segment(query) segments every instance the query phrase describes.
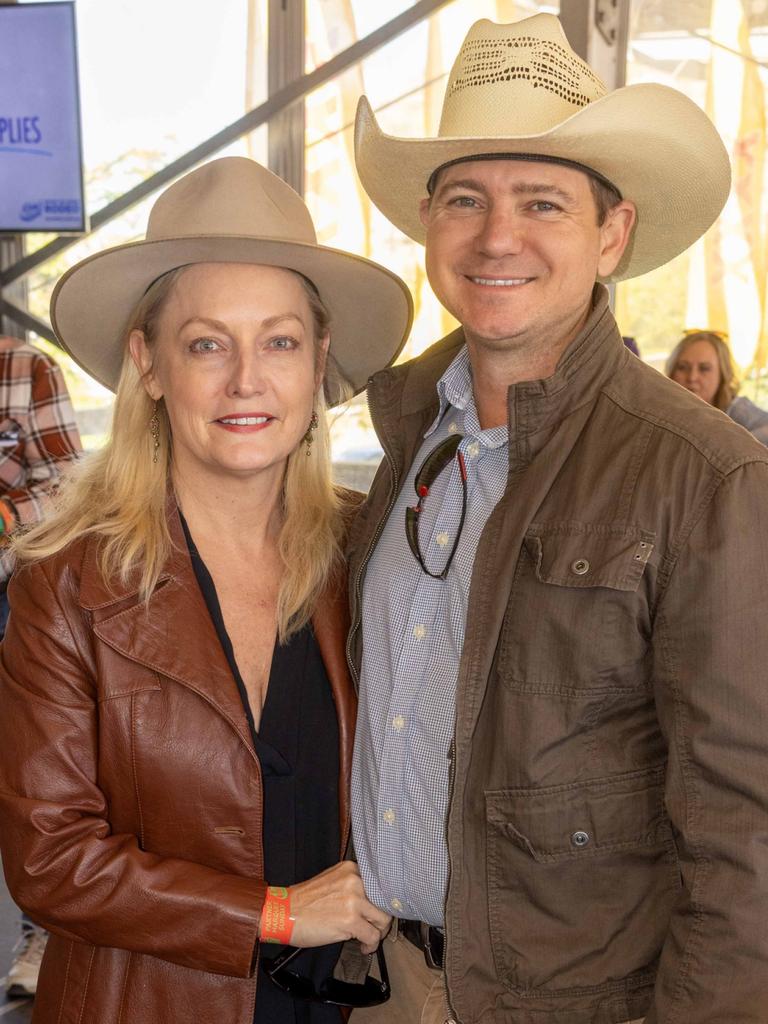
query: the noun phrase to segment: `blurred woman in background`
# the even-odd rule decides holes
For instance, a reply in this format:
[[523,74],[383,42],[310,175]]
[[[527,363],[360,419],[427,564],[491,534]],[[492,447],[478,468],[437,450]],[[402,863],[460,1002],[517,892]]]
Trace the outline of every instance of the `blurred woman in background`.
[[715,406],[753,434],[762,443],[768,445],[768,413],[743,396],[737,397],[739,382],[730,349],[722,334],[711,331],[688,331],[672,351],[666,362],[665,371],[668,376],[709,404]]

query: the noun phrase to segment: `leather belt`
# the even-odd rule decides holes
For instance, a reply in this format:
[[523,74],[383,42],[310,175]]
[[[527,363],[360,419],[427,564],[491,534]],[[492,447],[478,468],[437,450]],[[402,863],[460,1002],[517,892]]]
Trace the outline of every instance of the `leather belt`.
[[424,953],[426,964],[430,969],[443,970],[445,937],[443,928],[432,926],[420,921],[402,919],[398,920],[398,932]]

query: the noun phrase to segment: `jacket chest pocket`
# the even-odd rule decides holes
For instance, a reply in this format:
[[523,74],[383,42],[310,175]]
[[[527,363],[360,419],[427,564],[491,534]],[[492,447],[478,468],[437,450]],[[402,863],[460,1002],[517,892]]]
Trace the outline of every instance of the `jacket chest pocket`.
[[643,664],[648,652],[650,629],[648,594],[649,563],[654,549],[654,534],[637,527],[562,522],[531,525],[524,540],[501,636],[499,668],[504,684],[520,692],[580,694],[636,688],[645,676]]

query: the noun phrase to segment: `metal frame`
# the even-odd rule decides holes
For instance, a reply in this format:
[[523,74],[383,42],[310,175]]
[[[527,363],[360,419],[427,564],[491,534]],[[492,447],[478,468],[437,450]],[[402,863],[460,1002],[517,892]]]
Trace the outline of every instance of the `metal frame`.
[[[310,73],[303,74],[276,89],[267,100],[92,215],[90,219],[91,233],[232,142],[285,112],[304,97],[447,4],[451,0],[418,0],[412,6]],[[86,236],[59,236],[35,252],[15,261],[0,272],[0,316],[10,317],[18,324],[57,344],[57,339],[50,325],[17,306],[3,295],[8,286]],[[301,37],[303,42],[303,20]]]

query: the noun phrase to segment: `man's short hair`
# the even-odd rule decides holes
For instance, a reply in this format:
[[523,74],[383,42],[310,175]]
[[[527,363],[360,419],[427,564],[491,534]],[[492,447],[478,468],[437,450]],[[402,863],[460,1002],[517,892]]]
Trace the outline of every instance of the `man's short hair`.
[[589,183],[595,202],[597,213],[597,220],[598,226],[602,226],[606,219],[608,212],[621,201],[621,196],[617,189],[605,181],[599,179],[587,172]]

